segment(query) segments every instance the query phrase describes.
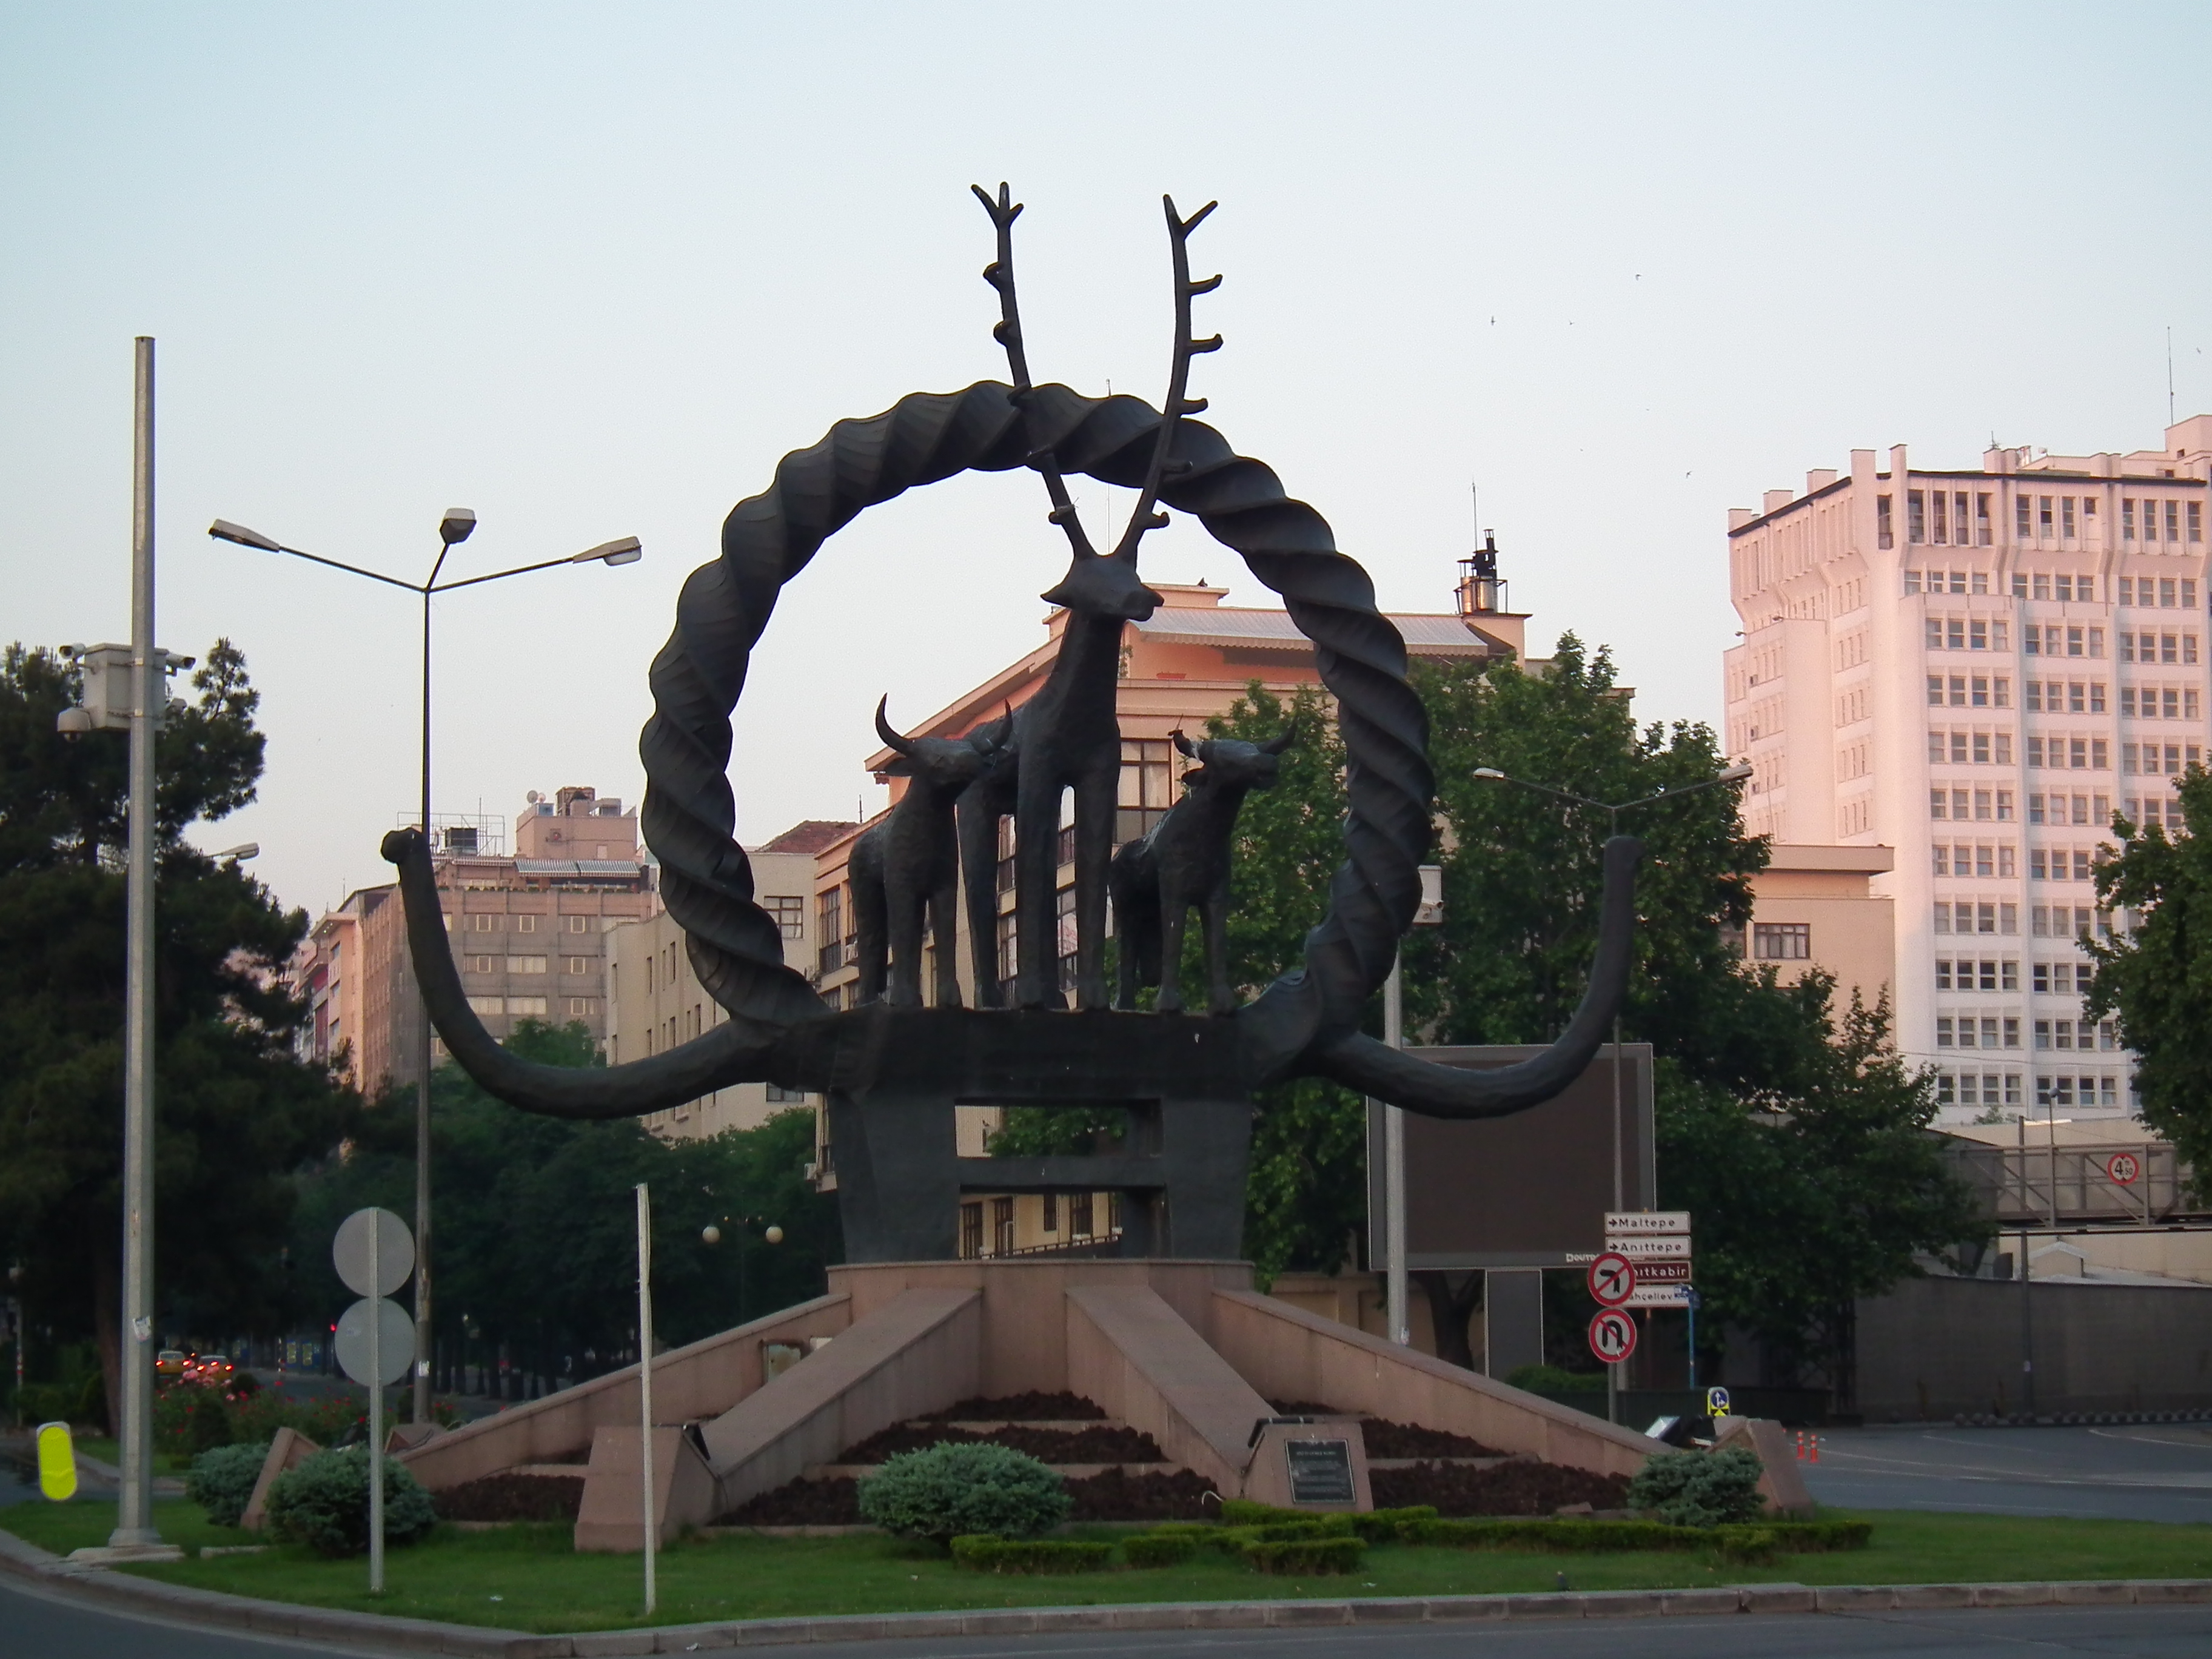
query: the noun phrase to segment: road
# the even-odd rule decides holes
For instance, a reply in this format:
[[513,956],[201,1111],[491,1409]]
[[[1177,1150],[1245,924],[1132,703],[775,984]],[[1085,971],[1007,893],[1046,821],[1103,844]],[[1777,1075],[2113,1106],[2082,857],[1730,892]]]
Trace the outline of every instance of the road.
[[2018,1428],[1888,1427],[1824,1431],[1821,1464],[1799,1466],[1814,1498],[1825,1505],[1867,1510],[1905,1509],[1992,1514],[2212,1522],[2212,1429],[2193,1425],[2148,1425],[2107,1427]]
[[[2212,1607],[2166,1608],[2056,1609],[1856,1615],[1756,1615],[1713,1618],[1314,1629],[902,1640],[787,1648],[702,1650],[702,1659],[741,1652],[752,1659],[1001,1659],[1048,1655],[1073,1659],[1238,1659],[1239,1656],[1285,1655],[1303,1659],[1614,1659],[1628,1650],[1640,1659],[2016,1659],[2024,1646],[2053,1656],[2076,1654],[2103,1659],[2198,1659],[2212,1649]],[[0,1659],[285,1659],[366,1652],[137,1620],[0,1580]]]

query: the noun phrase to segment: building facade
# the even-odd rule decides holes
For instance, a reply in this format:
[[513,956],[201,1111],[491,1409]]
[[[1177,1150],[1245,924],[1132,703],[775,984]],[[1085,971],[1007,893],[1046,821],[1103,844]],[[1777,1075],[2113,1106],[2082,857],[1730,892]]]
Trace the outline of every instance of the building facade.
[[[664,908],[645,919],[620,924],[608,935],[606,1058],[612,1066],[665,1052],[724,1022],[727,1014],[699,984],[689,957],[684,931]],[[780,926],[786,964],[801,973],[811,972],[816,958],[814,884],[816,853],[853,830],[850,823],[808,821],[761,846],[748,849],[757,902]],[[728,1130],[756,1127],[774,1113],[809,1103],[810,1096],[766,1084],[734,1085],[690,1102],[647,1115],[645,1126],[668,1139],[701,1139]]]
[[1802,493],[1778,489],[1729,519],[1730,585],[1743,634],[1724,657],[1727,745],[1756,769],[1743,803],[1747,829],[1783,846],[1893,847],[1896,868],[1870,877],[1870,892],[1894,901],[1893,987],[1899,1046],[1909,1060],[1939,1068],[1939,1097],[1953,1121],[2003,1114],[2122,1115],[2131,1110],[2130,1064],[2110,1023],[2091,1024],[2081,1012],[2089,962],[2078,940],[2110,934],[2116,920],[2098,908],[2092,874],[2117,846],[2112,818],[2159,824],[2173,811],[2172,778],[2206,752],[2208,679],[2205,537],[2212,473],[2212,416],[2169,427],[2164,449],[2075,457],[1992,448],[1969,471],[1913,468],[1905,449],[1853,451],[1850,472],[1811,471]]
[[[1125,626],[1115,706],[1123,742],[1116,845],[1144,834],[1175,801],[1187,763],[1172,744],[1174,732],[1202,737],[1207,719],[1226,714],[1255,681],[1281,697],[1321,684],[1313,647],[1281,609],[1225,606],[1226,587],[1149,583],[1164,602],[1151,618]],[[959,1237],[963,1255],[989,1256],[1105,1245],[1119,1231],[1118,1195],[1104,1192],[972,1196],[963,1203]],[[1462,562],[1454,611],[1391,614],[1414,659],[1470,659],[1523,656],[1527,615],[1509,611],[1493,546]],[[853,842],[868,825],[854,825],[819,853],[814,877],[814,968],[822,994],[835,1007],[855,1006],[857,933],[848,869]],[[1056,609],[1045,618],[1047,638],[1039,647],[908,732],[908,735],[958,738],[1020,706],[1043,687],[1053,669],[1067,613]],[[1010,844],[1001,842],[998,911],[990,959],[1002,982],[1014,976],[1015,903]],[[1060,982],[1073,988],[1074,949],[1073,838],[1064,831],[1057,883]],[[959,1154],[981,1157],[1001,1114],[994,1108],[958,1108]],[[964,908],[959,921],[959,978],[967,1004],[975,1006],[973,959]],[[898,799],[905,782],[883,772],[894,756],[879,748],[865,763]],[[817,1134],[819,1167],[826,1183],[836,1178],[825,1134]],[[924,964],[923,983],[932,983],[933,966]]]

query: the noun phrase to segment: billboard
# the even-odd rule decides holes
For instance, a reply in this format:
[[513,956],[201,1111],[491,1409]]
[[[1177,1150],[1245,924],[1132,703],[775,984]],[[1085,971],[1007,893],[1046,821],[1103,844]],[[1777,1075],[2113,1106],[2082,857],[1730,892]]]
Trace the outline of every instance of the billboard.
[[[1604,1217],[1614,1206],[1615,1050],[1608,1043],[1563,1094],[1537,1108],[1501,1118],[1455,1122],[1406,1113],[1407,1267],[1413,1270],[1580,1266],[1604,1248]],[[1650,1045],[1630,1042],[1620,1047],[1620,1209],[1649,1209],[1656,1205]],[[1544,1052],[1540,1046],[1408,1047],[1408,1055],[1453,1066],[1493,1067],[1517,1063]],[[1368,1112],[1370,1262],[1376,1269],[1386,1266],[1382,1224],[1382,1110],[1370,1101]]]

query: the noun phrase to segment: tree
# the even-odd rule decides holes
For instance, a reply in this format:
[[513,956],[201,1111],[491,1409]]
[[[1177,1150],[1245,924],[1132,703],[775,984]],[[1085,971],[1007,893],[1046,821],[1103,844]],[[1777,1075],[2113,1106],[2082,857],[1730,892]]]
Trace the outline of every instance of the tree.
[[2093,1019],[2116,1013],[2124,1046],[2138,1056],[2136,1076],[2142,1118],[2175,1145],[2179,1160],[2195,1168],[2201,1189],[2212,1173],[2212,848],[2201,830],[2212,823],[2212,773],[2194,766],[2176,784],[2185,829],[2114,822],[2124,844],[2118,856],[2100,867],[2096,882],[2102,907],[2134,912],[2134,925],[2112,941],[2087,944],[2098,964],[2084,1012]]
[[[631,1349],[636,1323],[634,1186],[647,1182],[653,1204],[655,1316],[663,1339],[685,1343],[823,1291],[825,1267],[841,1255],[833,1200],[814,1191],[803,1172],[813,1152],[813,1115],[803,1108],[779,1114],[761,1127],[699,1140],[662,1140],[634,1119],[574,1122],[523,1113],[491,1098],[453,1065],[432,1073],[436,1335],[445,1355],[459,1355],[465,1332],[477,1353],[502,1346],[519,1366],[544,1373],[604,1369]],[[330,1266],[330,1237],[346,1213],[371,1203],[411,1213],[413,1097],[404,1090],[388,1093],[353,1146],[305,1174],[293,1255],[302,1265],[302,1295],[331,1317],[350,1299]],[[538,1063],[587,1066],[603,1064],[586,1026],[522,1020],[507,1048]],[[710,1223],[721,1229],[720,1243],[706,1244],[701,1232]],[[782,1243],[767,1243],[765,1225],[782,1227]]]
[[[337,1142],[355,1123],[360,1102],[325,1068],[296,1057],[294,1041],[307,1011],[273,979],[307,926],[234,865],[219,866],[183,842],[188,826],[218,821],[252,799],[264,748],[243,657],[228,641],[218,641],[191,681],[198,700],[166,718],[157,743],[156,1003],[156,1278],[161,1328],[196,1331],[273,1330],[284,1318],[279,1254],[291,1220],[290,1170]],[[77,671],[49,653],[14,646],[0,659],[0,933],[9,947],[0,954],[0,1251],[22,1261],[30,1316],[65,1340],[96,1337],[111,1405],[119,1398],[122,1128],[127,744],[123,733],[95,732],[71,743],[56,735],[55,716],[76,699]]]

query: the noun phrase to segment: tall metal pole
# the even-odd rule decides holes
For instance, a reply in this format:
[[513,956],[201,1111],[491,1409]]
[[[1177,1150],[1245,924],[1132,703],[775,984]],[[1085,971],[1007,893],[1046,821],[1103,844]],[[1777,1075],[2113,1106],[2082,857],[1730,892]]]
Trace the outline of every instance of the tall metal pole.
[[652,1617],[657,1607],[656,1560],[656,1512],[653,1437],[653,1413],[652,1398],[653,1322],[650,1284],[651,1264],[650,1208],[648,1186],[641,1182],[635,1187],[638,1266],[639,1370],[641,1398],[641,1453],[644,1563],[645,1614]]
[[[1613,1029],[1612,1161],[1613,1178],[1613,1206],[1615,1212],[1625,1210],[1622,1027],[1620,1015],[1617,1009]],[[1620,1422],[1620,1364],[1606,1366],[1608,1422]],[[1618,836],[1619,806],[1609,807],[1609,836]]]
[[[416,1062],[417,1066],[415,1215],[416,1259],[415,1290],[415,1358],[410,1419],[418,1425],[430,1421],[432,1341],[431,1275],[430,1121],[432,1032],[427,1003],[421,996],[418,978]],[[420,787],[420,825],[426,844],[430,842],[432,584],[437,576],[435,568],[422,592]]]
[[370,1297],[366,1300],[368,1311],[368,1466],[370,1508],[369,1528],[369,1592],[380,1596],[385,1589],[385,1498],[382,1466],[385,1437],[382,1418],[384,1388],[381,1347],[384,1299],[383,1257],[380,1244],[381,1206],[368,1211]]
[[[1409,1279],[1407,1260],[1407,1231],[1404,1111],[1399,1106],[1383,1104],[1385,1176],[1385,1246],[1387,1253],[1387,1304],[1390,1341],[1401,1346],[1410,1346]],[[1384,1042],[1393,1049],[1403,1048],[1401,953],[1396,954],[1384,987]]]
[[119,1503],[111,1547],[159,1545],[151,1512],[155,1188],[154,1136],[155,773],[155,720],[166,697],[167,681],[155,641],[155,340],[141,336],[135,342],[133,527],[131,592],[133,696],[129,739],[124,1216]]

